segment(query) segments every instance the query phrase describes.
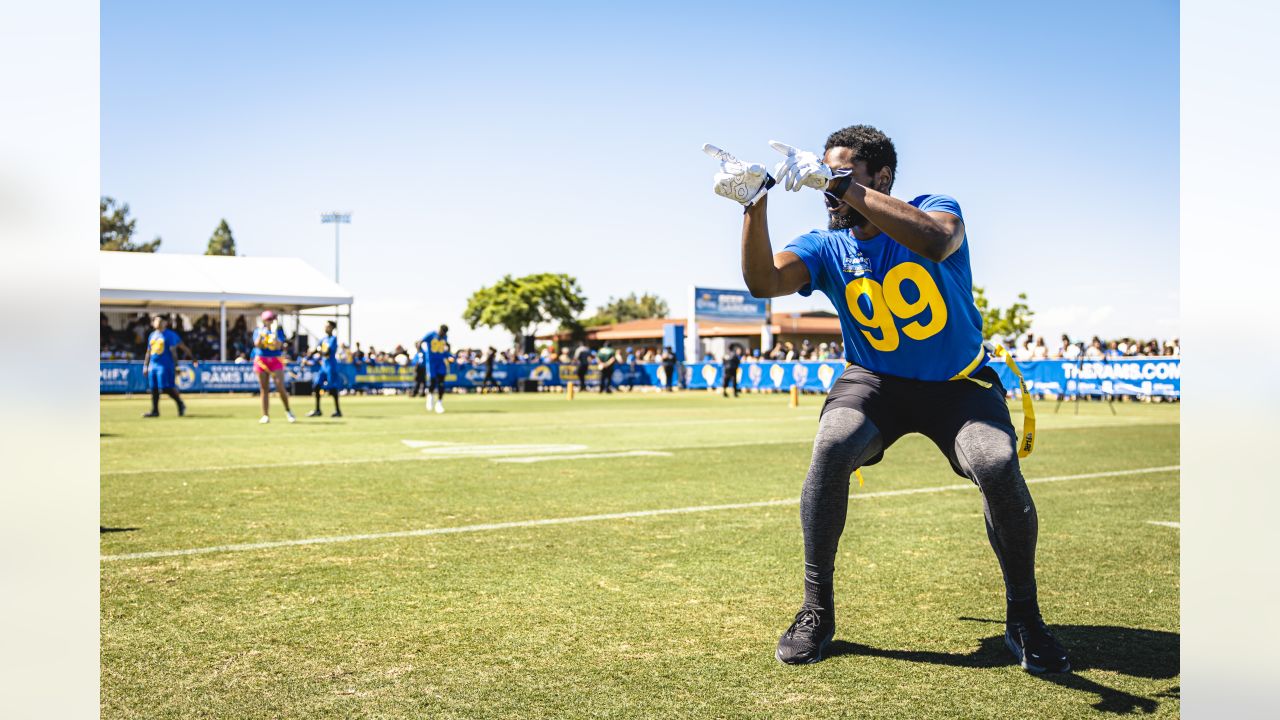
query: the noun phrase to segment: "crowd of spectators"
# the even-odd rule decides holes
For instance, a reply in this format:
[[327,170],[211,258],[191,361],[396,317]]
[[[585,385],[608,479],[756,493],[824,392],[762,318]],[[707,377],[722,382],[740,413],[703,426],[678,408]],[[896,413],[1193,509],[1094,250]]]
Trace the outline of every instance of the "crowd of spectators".
[[1019,338],[1010,338],[1003,341],[1004,346],[1018,362],[1046,359],[1079,360],[1106,360],[1131,357],[1180,357],[1180,343],[1178,337],[1168,341],[1154,339],[1142,340],[1129,337],[1105,341],[1096,335],[1088,342],[1074,342],[1064,333],[1058,342],[1051,346],[1043,335],[1037,336],[1029,333]]
[[[112,326],[105,312],[100,312],[100,358],[104,360],[141,360],[146,352],[146,341],[152,330],[151,322],[154,315],[146,313],[138,313],[124,322],[122,327],[116,328]],[[220,358],[220,335],[217,315],[203,314],[190,323],[182,314],[162,314],[168,318],[170,327],[181,335],[184,343],[192,352],[197,361],[214,361]],[[252,330],[245,315],[238,315],[229,325],[227,332],[228,357],[240,362],[247,362],[252,350]],[[296,337],[290,336],[290,348]]]
[[[1050,343],[1044,336],[1030,333],[1014,338],[996,339],[1020,362],[1040,359],[1101,360],[1130,357],[1180,357],[1180,340],[1138,339],[1128,337],[1106,340],[1094,335],[1089,341],[1074,341],[1065,333],[1057,343]],[[458,348],[453,351],[455,365],[460,366],[483,366],[491,355],[493,364],[526,363],[572,363],[579,345],[564,342],[558,349],[548,344],[528,353],[516,348]],[[100,313],[101,360],[141,360],[145,352],[147,338],[151,330],[151,315],[141,312],[130,318],[120,328],[113,328],[105,313]],[[798,344],[792,341],[779,342],[763,354],[759,349],[744,351],[742,362],[843,360],[844,349],[839,341],[815,343],[803,338]],[[170,314],[170,326],[177,330],[198,361],[216,360],[221,356],[217,318],[207,313],[188,324],[181,315]],[[341,343],[337,360],[354,364],[359,367],[384,365],[411,366],[418,362],[418,343],[398,344],[393,349],[381,349],[356,342],[353,347]],[[252,330],[245,315],[237,315],[227,331],[228,357],[237,362],[248,362],[252,349]],[[663,348],[656,346],[619,346],[619,362],[643,364],[662,362]],[[312,337],[289,337],[289,349],[298,343],[303,357],[312,352]],[[716,362],[724,359],[707,354],[703,361]]]

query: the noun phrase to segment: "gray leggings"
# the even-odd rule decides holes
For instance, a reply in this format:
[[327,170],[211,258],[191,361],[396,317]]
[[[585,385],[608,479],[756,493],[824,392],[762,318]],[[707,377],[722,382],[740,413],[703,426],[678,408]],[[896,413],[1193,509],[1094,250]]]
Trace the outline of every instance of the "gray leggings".
[[[845,525],[851,472],[884,451],[880,430],[863,414],[851,408],[834,406],[824,411],[814,445],[811,465],[803,487],[800,507],[805,549],[805,606],[833,610],[833,570],[839,539]],[[1033,599],[1035,595],[1034,561],[1038,527],[1036,510],[1019,467],[1012,430],[989,422],[975,421],[964,425],[956,436],[948,458],[981,490],[987,534],[1001,567],[1009,600]]]

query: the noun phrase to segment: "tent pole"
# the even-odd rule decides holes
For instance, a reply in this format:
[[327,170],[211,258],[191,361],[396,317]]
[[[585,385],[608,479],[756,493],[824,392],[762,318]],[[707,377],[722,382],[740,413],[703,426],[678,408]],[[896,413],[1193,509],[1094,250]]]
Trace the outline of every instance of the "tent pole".
[[220,301],[220,362],[227,362],[227,330],[226,301]]

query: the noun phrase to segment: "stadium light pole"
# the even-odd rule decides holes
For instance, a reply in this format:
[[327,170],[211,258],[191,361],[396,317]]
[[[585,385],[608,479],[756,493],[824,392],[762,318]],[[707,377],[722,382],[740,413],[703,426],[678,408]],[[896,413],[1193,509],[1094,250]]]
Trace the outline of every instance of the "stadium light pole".
[[[340,266],[340,224],[351,224],[351,212],[342,213],[335,211],[321,214],[322,224],[335,224],[335,284],[340,282],[339,270]],[[350,308],[348,308],[348,346],[350,346],[352,333],[350,313]],[[335,306],[335,322],[338,318],[337,310]]]
[[341,224],[350,224],[351,220],[351,212],[342,213],[336,212],[323,213],[321,216],[322,223],[327,224],[331,223],[335,225],[335,283],[340,282],[339,275],[339,244],[340,240],[339,233]]

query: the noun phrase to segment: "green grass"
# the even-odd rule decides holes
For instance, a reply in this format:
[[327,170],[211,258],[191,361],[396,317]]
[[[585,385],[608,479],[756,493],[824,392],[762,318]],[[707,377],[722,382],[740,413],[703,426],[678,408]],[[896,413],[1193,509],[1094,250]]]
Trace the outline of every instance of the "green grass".
[[[144,401],[104,397],[101,406],[101,511],[102,715],[109,718],[536,717],[1077,717],[1126,713],[1178,716],[1178,530],[1146,522],[1178,520],[1178,472],[1163,471],[1032,485],[1040,514],[1039,575],[1042,609],[1072,652],[1075,674],[1036,679],[1014,666],[1002,644],[1001,577],[985,536],[976,489],[852,501],[837,566],[838,655],[814,666],[786,668],[773,658],[774,645],[799,605],[801,562],[799,515],[795,504],[145,559],[110,559],[121,554],[797,498],[821,401],[809,395],[793,410],[781,395],[726,400],[699,392],[673,396],[450,396],[445,416],[427,415],[419,401],[402,397],[347,398],[342,420],[307,419],[259,427],[255,399],[191,396],[189,417],[177,419],[167,398],[159,420],[143,420]],[[1022,464],[1028,479],[1177,465],[1178,405],[1072,405],[1041,404],[1036,452]],[[403,440],[491,444],[582,444],[588,452],[658,450],[671,456],[498,464],[485,457],[430,459]],[[962,484],[929,441],[911,435],[894,446],[853,494]]]

